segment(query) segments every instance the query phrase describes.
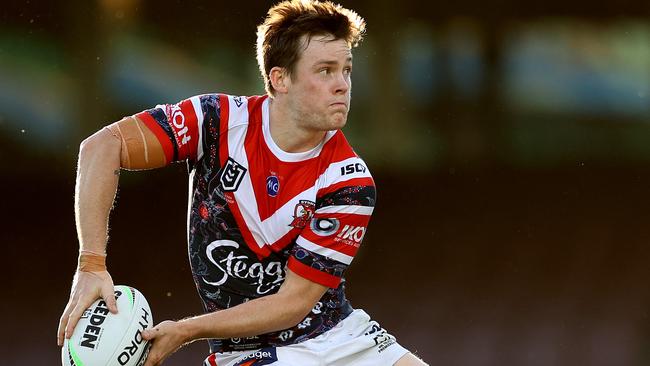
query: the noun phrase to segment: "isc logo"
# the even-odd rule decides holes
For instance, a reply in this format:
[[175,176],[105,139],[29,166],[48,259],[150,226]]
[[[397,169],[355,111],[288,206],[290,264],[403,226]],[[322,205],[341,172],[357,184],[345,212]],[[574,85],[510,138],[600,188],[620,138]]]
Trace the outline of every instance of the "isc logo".
[[356,226],[346,225],[336,237],[340,240],[351,240],[358,244],[361,242],[365,234],[366,228],[362,226]]
[[353,163],[348,165],[340,167],[340,172],[341,176],[354,173],[364,173],[367,169],[363,164],[359,163]]

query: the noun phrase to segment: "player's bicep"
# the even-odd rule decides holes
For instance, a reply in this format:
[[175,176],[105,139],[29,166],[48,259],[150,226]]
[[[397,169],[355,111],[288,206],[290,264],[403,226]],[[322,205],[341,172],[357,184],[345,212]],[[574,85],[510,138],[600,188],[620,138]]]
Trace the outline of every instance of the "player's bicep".
[[375,189],[373,185],[367,186],[351,186],[340,188],[320,198],[317,204],[317,208],[309,225],[302,230],[292,251],[288,264],[288,268],[303,277],[328,287],[335,288],[339,285],[347,268],[352,262],[358,250],[365,235],[370,218],[374,209],[375,195]]
[[122,168],[136,170],[152,169],[165,166],[168,163],[162,146],[155,134],[136,116],[130,116],[112,124],[107,127],[116,138],[120,139],[121,143],[121,150],[120,159]]
[[297,239],[287,267],[302,277],[331,288],[337,288],[348,267],[352,262],[364,237],[370,215],[356,215],[328,213],[324,214],[316,213],[309,226],[303,230]]

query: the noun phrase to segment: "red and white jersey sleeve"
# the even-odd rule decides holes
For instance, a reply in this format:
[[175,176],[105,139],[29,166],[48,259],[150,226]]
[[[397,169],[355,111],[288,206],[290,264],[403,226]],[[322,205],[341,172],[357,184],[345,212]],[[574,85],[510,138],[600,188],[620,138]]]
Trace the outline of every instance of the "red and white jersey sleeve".
[[309,225],[304,228],[297,239],[288,263],[289,269],[307,279],[332,288],[338,287],[346,269],[351,263],[358,250],[365,235],[375,204],[376,194],[374,182],[364,162],[357,155],[331,164],[320,178],[315,210]]
[[[161,144],[165,154],[167,163],[182,161],[196,162],[202,157],[206,142],[204,136],[203,124],[212,115],[218,116],[218,95],[201,95],[189,98],[174,104],[168,104],[158,105],[154,108],[142,112],[135,115],[154,133]],[[215,118],[217,124],[219,119]]]

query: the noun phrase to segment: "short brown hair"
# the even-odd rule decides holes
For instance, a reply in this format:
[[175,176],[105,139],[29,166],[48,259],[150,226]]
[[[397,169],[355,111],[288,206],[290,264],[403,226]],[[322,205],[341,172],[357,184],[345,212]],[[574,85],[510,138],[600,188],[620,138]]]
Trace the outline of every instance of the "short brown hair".
[[343,39],[352,47],[356,47],[361,40],[365,31],[365,20],[355,12],[329,1],[305,0],[288,0],[277,4],[269,9],[266,19],[257,29],[257,61],[264,80],[267,93],[273,95],[273,88],[269,79],[270,70],[275,66],[284,68],[290,77],[299,58],[302,35],[307,35],[307,40],[316,35],[332,35],[335,40]]

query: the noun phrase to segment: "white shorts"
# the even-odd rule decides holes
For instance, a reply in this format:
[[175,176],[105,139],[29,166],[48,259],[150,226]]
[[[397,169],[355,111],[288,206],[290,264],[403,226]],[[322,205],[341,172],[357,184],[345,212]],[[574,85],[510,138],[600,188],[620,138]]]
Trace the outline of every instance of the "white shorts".
[[270,347],[252,351],[242,351],[218,353],[211,354],[204,362],[204,366],[244,366],[263,365],[286,366],[392,366],[409,351],[396,342],[396,339],[374,321],[362,310],[357,309],[332,329],[319,336],[297,344],[279,347]]

